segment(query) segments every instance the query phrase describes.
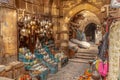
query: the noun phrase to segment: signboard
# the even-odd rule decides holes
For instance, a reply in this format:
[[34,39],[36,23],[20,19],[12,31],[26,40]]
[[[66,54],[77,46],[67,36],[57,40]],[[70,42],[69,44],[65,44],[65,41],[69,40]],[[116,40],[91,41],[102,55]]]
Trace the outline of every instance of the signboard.
[[111,0],[111,7],[118,8],[120,8],[120,0]]

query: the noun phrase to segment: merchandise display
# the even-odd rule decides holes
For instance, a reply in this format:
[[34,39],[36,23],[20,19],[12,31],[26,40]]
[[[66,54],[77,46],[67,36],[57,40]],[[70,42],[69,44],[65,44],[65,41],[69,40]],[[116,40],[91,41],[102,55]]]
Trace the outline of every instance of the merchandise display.
[[30,75],[33,77],[31,78],[38,77],[42,80],[47,80],[48,72],[49,74],[49,69],[41,63],[38,63],[34,65],[30,68]]
[[50,57],[50,58],[56,62],[58,62],[60,61],[56,58],[54,56],[51,52],[49,48],[46,46],[44,46],[44,49]]
[[17,79],[18,80],[32,80],[32,77],[28,74],[24,74],[20,75]]
[[[48,80],[46,79],[49,72],[49,69],[41,62],[43,61],[38,61],[40,60],[36,59],[35,55],[30,53],[28,49],[22,48],[18,49],[20,50],[19,53],[19,60],[23,62],[25,65],[25,69],[29,71],[30,76],[33,78],[38,77],[42,80]],[[21,52],[22,52],[22,53],[21,54]]]
[[81,77],[77,80],[92,80],[91,77],[92,77],[92,73],[91,70],[87,69],[84,73],[83,76],[79,76]]
[[43,62],[44,66],[45,65],[50,69],[50,73],[54,73],[53,74],[57,72],[58,70],[58,66],[57,62],[54,61],[54,58],[53,60],[45,50],[46,49],[42,48],[40,49],[35,51],[35,54],[36,58]]
[[59,66],[60,68],[63,67],[68,64],[68,57],[62,52],[55,54],[55,58],[59,60]]

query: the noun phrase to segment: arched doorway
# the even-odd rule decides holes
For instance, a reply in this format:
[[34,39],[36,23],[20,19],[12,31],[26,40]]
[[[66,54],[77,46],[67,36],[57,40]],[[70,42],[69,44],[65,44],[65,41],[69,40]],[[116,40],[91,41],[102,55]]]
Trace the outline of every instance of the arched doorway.
[[[69,10],[65,15],[63,19],[61,19],[61,25],[62,23],[61,27],[60,32],[69,32],[69,23],[71,19],[72,18],[78,13],[82,11],[86,10],[87,12],[82,12],[87,16],[89,16],[88,12],[87,14],[88,10],[89,11],[95,15],[96,16],[92,16],[92,18],[88,17],[89,18],[85,20],[87,21],[82,21],[84,22],[83,25],[84,23],[86,24],[82,26],[85,26],[90,23],[92,22],[93,23],[98,23],[100,26],[100,21],[97,15],[100,14],[100,9],[99,9],[96,7],[88,3],[84,3],[86,4],[81,4],[74,7]],[[68,46],[69,37],[67,40],[66,40],[65,36],[63,34],[59,34],[61,35],[60,40],[61,41],[60,45],[63,49],[63,47],[67,48]],[[68,38],[69,36],[68,33],[63,33],[66,35],[67,35]],[[84,30],[84,27],[79,27],[83,30]],[[66,42],[64,41],[65,39],[66,41]]]
[[97,25],[95,23],[91,23],[89,24],[85,27],[85,28],[84,32],[86,36],[87,41],[90,42],[95,42],[95,32]]
[[69,22],[69,30],[70,36],[69,34],[69,39],[74,38],[81,40],[82,39],[80,39],[76,36],[78,35],[77,31],[79,30],[81,34],[81,37],[84,36],[84,40],[83,38],[84,41],[93,42],[96,44],[98,44],[98,43],[100,39],[97,39],[99,35],[98,36],[98,32],[100,32],[100,30],[98,30],[98,27],[100,27],[100,23],[98,17],[93,13],[89,11],[85,10],[81,11],[77,13],[72,17],[71,16],[71,20]]

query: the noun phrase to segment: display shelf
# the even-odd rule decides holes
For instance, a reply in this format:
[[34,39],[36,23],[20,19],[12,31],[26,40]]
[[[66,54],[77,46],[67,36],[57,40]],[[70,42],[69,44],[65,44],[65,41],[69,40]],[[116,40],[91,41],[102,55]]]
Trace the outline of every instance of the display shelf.
[[53,54],[51,53],[50,49],[46,46],[44,46],[45,51],[47,52],[51,59],[58,63],[59,61],[59,60],[55,58]]
[[34,65],[30,68],[30,75],[33,77],[31,78],[38,77],[41,79],[39,80],[47,80],[48,72],[49,74],[49,69],[41,63],[38,63]]
[[40,62],[41,60],[43,64],[47,66],[50,70],[50,71],[51,74],[55,74],[58,70],[58,66],[57,62],[55,62],[54,58],[53,60],[54,56],[50,56],[50,54],[48,54],[46,50],[43,48],[40,49],[35,51],[35,54],[36,58],[40,60]]
[[[43,64],[42,58],[44,57],[40,54],[37,54],[37,51],[35,51],[35,54],[31,54],[30,55],[29,50],[25,49],[27,50],[23,49],[26,50],[22,52],[24,53],[20,53],[19,54],[19,60],[23,62],[25,65],[25,69],[30,72],[28,73],[30,74],[32,78],[40,78],[40,80],[47,80],[47,76],[49,72],[49,69],[44,65],[46,64]],[[25,54],[24,52],[26,52]],[[39,57],[39,61],[38,59]]]

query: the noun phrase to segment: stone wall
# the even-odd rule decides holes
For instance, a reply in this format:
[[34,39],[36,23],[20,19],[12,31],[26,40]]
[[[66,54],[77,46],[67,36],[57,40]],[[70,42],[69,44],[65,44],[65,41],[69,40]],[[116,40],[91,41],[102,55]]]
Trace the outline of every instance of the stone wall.
[[[81,11],[86,10],[91,12],[95,15],[96,15],[100,14],[100,10],[93,5],[92,5],[88,3],[83,3],[85,4],[81,4],[77,5],[69,10],[70,11],[66,11],[66,15],[64,16],[62,21],[61,22],[61,30],[59,31],[64,32],[69,32],[69,22],[71,18],[75,16],[75,15]],[[68,45],[67,41],[69,40],[69,36],[68,33],[65,33],[61,34],[61,41],[62,39],[61,43],[61,47],[65,46],[64,47],[65,50],[68,46]],[[97,17],[97,19],[95,18],[93,18],[93,14],[91,19],[90,17],[88,20],[89,21],[83,21],[86,22],[81,24],[85,24],[94,23],[100,24],[99,18],[96,16],[94,17]],[[87,25],[85,25],[80,28],[82,29]],[[67,39],[66,38],[67,36]]]
[[109,44],[109,74],[108,78],[110,78],[107,80],[117,80],[118,76],[120,72],[120,21],[115,22],[117,23],[113,23],[110,29]]
[[1,33],[0,33],[2,37],[2,41],[3,40],[1,44],[2,44],[4,48],[0,56],[1,62],[0,63],[4,63],[5,64],[10,62],[13,61],[17,60],[17,32],[16,19],[17,21],[16,16],[17,18],[16,14],[16,10],[12,9],[10,9],[2,7],[2,9],[0,9],[0,16],[2,17],[1,20],[0,26],[1,24],[0,28],[1,26]]

